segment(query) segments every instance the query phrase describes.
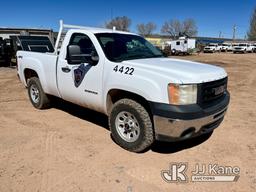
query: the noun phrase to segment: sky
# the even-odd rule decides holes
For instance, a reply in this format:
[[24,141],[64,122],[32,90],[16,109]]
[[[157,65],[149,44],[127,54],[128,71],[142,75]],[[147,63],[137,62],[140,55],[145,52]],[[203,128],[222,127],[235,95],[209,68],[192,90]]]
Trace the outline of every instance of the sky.
[[130,29],[131,32],[137,32],[136,25],[142,23],[146,23],[150,21],[156,23],[157,27],[155,33],[159,33],[164,22],[172,19],[185,20],[183,19],[191,18],[195,20],[198,28],[198,36],[218,37],[221,31],[222,37],[228,38],[232,37],[233,26],[237,25],[237,31],[236,36],[239,38],[244,38],[249,27],[249,22],[253,9],[256,5],[256,0],[184,0],[180,1],[174,0],[159,0],[155,1],[145,0],[131,0],[127,1],[121,0],[107,0],[103,1],[91,0],[62,0],[43,0],[39,1],[33,0],[25,0],[21,1],[15,0],[2,0],[0,6],[1,8],[0,27],[22,27],[45,28],[49,28],[57,31],[59,27],[59,20],[63,19],[64,23],[71,24],[98,27],[104,26],[105,22],[117,16],[126,16],[130,18],[132,22]]

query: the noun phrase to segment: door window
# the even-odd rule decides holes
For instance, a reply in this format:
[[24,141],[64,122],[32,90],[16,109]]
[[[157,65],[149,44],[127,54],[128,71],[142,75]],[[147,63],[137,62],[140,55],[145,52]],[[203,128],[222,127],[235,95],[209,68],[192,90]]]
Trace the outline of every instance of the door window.
[[70,45],[78,45],[80,47],[82,55],[83,54],[87,54],[89,55],[93,52],[91,51],[95,51],[96,52],[95,48],[91,40],[87,35],[78,33],[74,33],[76,34],[73,34],[70,40],[69,46]]

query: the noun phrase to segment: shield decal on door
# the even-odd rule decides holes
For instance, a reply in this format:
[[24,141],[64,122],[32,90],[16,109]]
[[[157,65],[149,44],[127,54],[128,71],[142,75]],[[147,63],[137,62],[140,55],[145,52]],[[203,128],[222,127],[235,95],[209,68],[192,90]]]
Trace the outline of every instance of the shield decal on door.
[[89,70],[91,67],[92,66],[88,64],[88,65],[81,64],[78,68],[74,70],[74,81],[75,87],[79,87],[83,80],[86,74]]

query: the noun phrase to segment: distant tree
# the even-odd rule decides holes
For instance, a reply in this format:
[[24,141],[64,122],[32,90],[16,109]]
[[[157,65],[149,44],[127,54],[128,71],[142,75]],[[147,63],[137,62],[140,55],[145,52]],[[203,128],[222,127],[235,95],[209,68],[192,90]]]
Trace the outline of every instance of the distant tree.
[[143,24],[139,24],[138,23],[137,28],[138,33],[144,36],[146,36],[151,35],[154,30],[156,30],[156,26],[157,27],[155,23],[151,22],[150,22],[146,24],[141,23]]
[[162,27],[161,31],[162,33],[166,33],[173,37],[177,37],[176,38],[183,35],[190,36],[196,36],[198,31],[197,32],[197,27],[196,22],[192,19],[187,19],[182,22],[178,20],[170,20],[165,22]]
[[256,38],[256,6],[254,9],[251,17],[249,30],[247,34],[249,40],[254,40],[255,42]]
[[129,28],[131,24],[131,19],[127,18],[129,17],[123,16],[121,17],[116,17],[109,21],[105,23],[105,27],[111,29],[115,26],[117,30],[125,31],[129,31]]

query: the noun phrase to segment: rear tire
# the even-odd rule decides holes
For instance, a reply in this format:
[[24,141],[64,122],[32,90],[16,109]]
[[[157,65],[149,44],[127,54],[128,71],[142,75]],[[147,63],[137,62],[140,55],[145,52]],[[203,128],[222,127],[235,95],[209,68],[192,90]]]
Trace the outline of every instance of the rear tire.
[[134,152],[141,152],[148,148],[154,141],[154,136],[153,125],[149,114],[143,106],[135,101],[130,99],[121,99],[115,103],[109,116],[109,125],[113,139],[118,145],[127,150]]
[[49,107],[50,105],[50,101],[48,97],[44,92],[41,85],[40,81],[37,77],[33,77],[28,80],[28,94],[31,102],[34,107],[38,109],[44,109]]

